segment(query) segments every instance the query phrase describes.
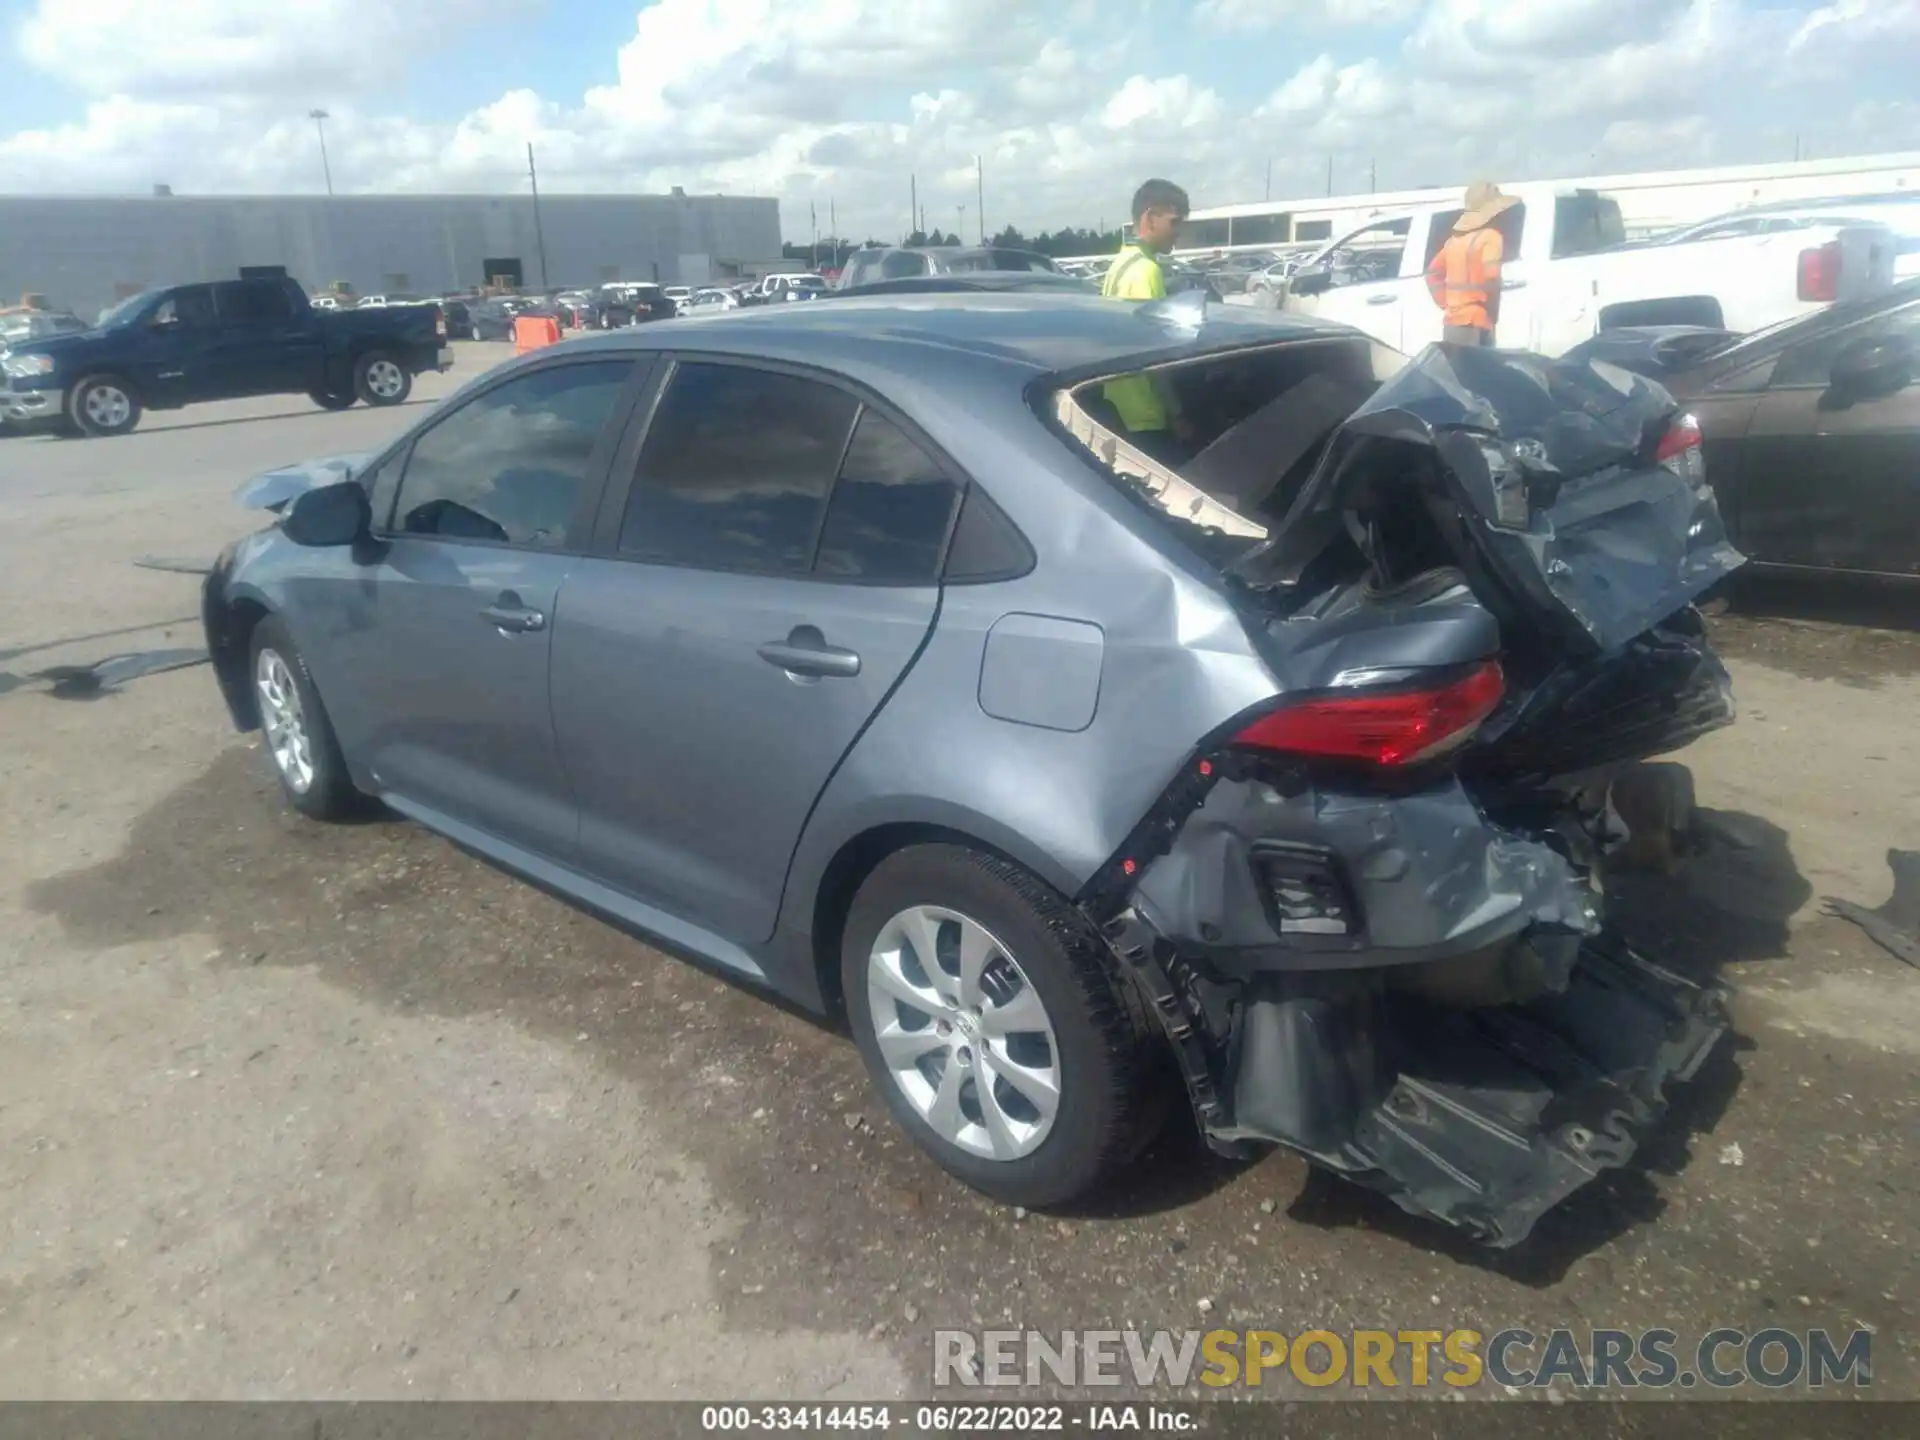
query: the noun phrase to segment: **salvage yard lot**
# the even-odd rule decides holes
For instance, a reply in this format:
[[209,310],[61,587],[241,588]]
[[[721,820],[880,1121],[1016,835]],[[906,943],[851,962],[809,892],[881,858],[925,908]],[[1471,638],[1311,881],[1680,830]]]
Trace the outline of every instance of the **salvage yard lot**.
[[[1656,956],[1733,981],[1736,1037],[1685,1090],[1641,1169],[1607,1176],[1548,1218],[1520,1252],[1490,1254],[1284,1155],[1229,1167],[1176,1126],[1125,1189],[1085,1214],[1019,1217],[957,1187],[894,1131],[844,1039],[633,941],[397,820],[329,829],[291,816],[249,738],[233,734],[204,667],[155,675],[90,698],[54,695],[37,670],[199,643],[197,578],[134,567],[138,556],[206,557],[259,520],[228,502],[236,483],[273,465],[375,446],[420,411],[329,414],[277,399],[164,414],[122,441],[0,441],[0,748],[7,784],[0,889],[8,945],[0,953],[0,1396],[761,1396],[880,1399],[926,1389],[933,1326],[1479,1329],[1874,1327],[1876,1393],[1920,1399],[1915,1221],[1920,1218],[1920,976],[1817,907],[1822,895],[1882,901],[1887,847],[1920,848],[1920,633],[1743,614],[1715,622],[1741,700],[1741,721],[1684,754],[1697,779],[1702,843],[1670,876],[1623,879],[1614,908]],[[451,376],[421,378],[426,404],[507,351],[474,344]]]

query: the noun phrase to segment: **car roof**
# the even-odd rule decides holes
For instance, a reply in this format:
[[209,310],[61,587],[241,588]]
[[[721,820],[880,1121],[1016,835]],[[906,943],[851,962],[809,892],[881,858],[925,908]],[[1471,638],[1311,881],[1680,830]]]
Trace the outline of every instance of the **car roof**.
[[1347,326],[1282,312],[1209,303],[1197,332],[1188,320],[1193,310],[1177,301],[1144,306],[1077,294],[1030,291],[1012,294],[958,293],[848,297],[814,304],[745,309],[683,327],[645,327],[570,342],[570,353],[590,348],[701,353],[819,365],[887,392],[900,380],[943,387],[996,373],[1023,381],[1037,375],[1151,363],[1157,359],[1321,336],[1356,336]]

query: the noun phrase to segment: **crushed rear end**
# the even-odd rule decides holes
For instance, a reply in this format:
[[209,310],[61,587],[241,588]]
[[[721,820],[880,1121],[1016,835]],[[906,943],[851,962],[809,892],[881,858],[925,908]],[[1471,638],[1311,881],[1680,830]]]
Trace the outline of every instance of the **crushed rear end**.
[[[1068,430],[1186,527],[1215,558],[1277,687],[1273,703],[1231,720],[1199,744],[1155,808],[1078,899],[1157,1007],[1208,1141],[1231,1154],[1274,1142],[1497,1246],[1522,1241],[1543,1213],[1606,1168],[1626,1164],[1675,1083],[1691,1078],[1725,1029],[1721,991],[1674,956],[1658,963],[1627,946],[1606,924],[1603,875],[1630,831],[1623,777],[1733,719],[1732,692],[1692,603],[1742,561],[1725,537],[1691,422],[1659,386],[1616,369],[1513,353],[1434,347],[1375,384],[1357,410],[1307,443],[1239,445],[1229,432],[1178,473],[1147,463],[1085,414],[1060,406]],[[1352,397],[1351,374],[1303,396],[1304,382],[1244,423],[1256,433]],[[1305,477],[1290,493],[1247,471],[1252,456],[1276,457]]]

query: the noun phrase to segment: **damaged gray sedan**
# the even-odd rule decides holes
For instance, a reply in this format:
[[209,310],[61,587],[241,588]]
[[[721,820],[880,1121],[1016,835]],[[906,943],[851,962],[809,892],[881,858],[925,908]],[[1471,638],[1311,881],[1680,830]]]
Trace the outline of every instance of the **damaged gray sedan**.
[[[204,590],[209,651],[236,724],[259,729],[289,802],[324,819],[378,802],[686,957],[847,1021],[877,1088],[903,1128],[950,1173],[1009,1204],[1058,1205],[1101,1185],[1140,1154],[1177,1083],[1210,1145],[1234,1155],[1275,1143],[1501,1246],[1601,1169],[1620,1164],[1725,1028],[1717,995],[1621,945],[1603,923],[1604,858],[1628,837],[1609,790],[1623,769],[1730,721],[1731,694],[1691,602],[1741,561],[1723,535],[1692,423],[1657,386],[1617,371],[1507,352],[1431,350],[1411,362],[1349,330],[1245,311],[1026,295],[884,298],[746,313],[689,329],[651,328],[544,349],[472,383],[382,452],[276,471],[245,492],[278,518],[222,555]],[[1111,395],[1153,388],[1187,438],[1129,436]]]

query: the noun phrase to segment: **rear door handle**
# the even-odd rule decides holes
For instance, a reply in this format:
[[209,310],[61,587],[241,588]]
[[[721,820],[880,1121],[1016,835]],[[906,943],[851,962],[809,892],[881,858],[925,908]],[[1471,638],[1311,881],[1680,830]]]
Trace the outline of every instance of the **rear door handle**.
[[508,591],[499,596],[495,603],[484,608],[479,612],[483,619],[504,633],[525,633],[543,631],[548,619],[543,612],[525,605],[515,593]]
[[861,658],[856,652],[826,644],[820,632],[810,627],[799,627],[782,642],[770,642],[759,646],[757,652],[763,660],[795,676],[837,678],[854,678],[861,673]]
[[1515,291],[1526,288],[1528,282],[1524,279],[1503,280],[1499,288],[1503,291]]
[[1395,303],[1399,297],[1391,294],[1382,294],[1369,297],[1366,303],[1375,306],[1380,306]]

